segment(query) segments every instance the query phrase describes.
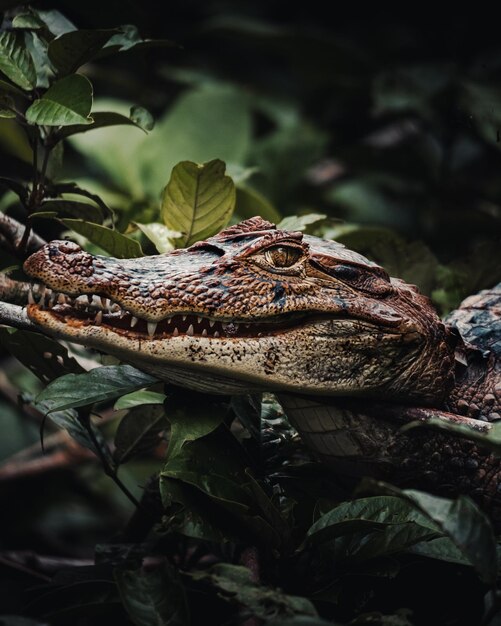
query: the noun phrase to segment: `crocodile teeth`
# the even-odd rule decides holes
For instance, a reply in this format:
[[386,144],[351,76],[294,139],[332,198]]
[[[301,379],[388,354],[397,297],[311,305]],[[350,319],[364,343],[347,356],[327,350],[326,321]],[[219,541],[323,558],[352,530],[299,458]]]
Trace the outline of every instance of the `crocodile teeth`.
[[214,337],[216,338],[220,337],[220,333],[217,331],[214,332]]
[[57,303],[60,304],[65,304],[66,302],[66,296],[63,294],[59,294],[57,298]]
[[157,327],[157,322],[147,322],[147,328],[148,334],[151,338],[154,335]]
[[183,315],[182,318],[183,321],[186,321],[187,317],[187,315]]
[[203,329],[202,333],[202,337],[207,337],[208,335],[207,330],[205,329]]
[[177,327],[175,327],[173,332],[173,336],[175,337],[179,336],[179,331]]
[[138,318],[132,315],[130,323],[131,328],[132,328],[137,324],[138,320]]
[[209,324],[211,328],[215,325],[216,321],[215,323],[215,320],[209,320]]
[[197,316],[197,322],[200,324],[201,323],[203,318],[201,317],[203,316]]
[[103,313],[101,310],[96,313],[95,319],[94,321],[96,325],[101,325],[103,317]]
[[190,324],[186,332],[186,335],[189,336],[193,336],[194,334],[194,328],[192,324]]
[[56,295],[53,291],[50,295],[47,305],[50,309],[54,304],[56,299]]
[[29,290],[28,291],[28,303],[30,304],[34,304],[36,303],[35,299],[33,295],[32,287],[30,286]]
[[100,299],[101,305],[103,309],[108,309],[110,305],[110,301],[108,298],[102,297]]
[[172,317],[168,317],[170,318],[166,318],[166,323],[169,324],[172,322]]

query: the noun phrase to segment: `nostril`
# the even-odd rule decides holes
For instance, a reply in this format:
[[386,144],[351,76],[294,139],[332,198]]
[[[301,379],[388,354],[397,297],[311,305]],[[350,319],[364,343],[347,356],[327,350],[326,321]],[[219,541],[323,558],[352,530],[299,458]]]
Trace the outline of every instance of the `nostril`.
[[63,241],[59,243],[59,248],[61,252],[66,254],[69,253],[73,253],[81,251],[81,247],[77,244],[71,241]]

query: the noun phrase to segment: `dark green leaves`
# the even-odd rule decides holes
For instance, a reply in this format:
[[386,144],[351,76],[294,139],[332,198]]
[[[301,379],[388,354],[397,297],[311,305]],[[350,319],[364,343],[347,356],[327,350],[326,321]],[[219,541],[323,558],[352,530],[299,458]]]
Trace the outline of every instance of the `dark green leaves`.
[[189,613],[183,586],[180,582],[176,571],[165,562],[161,566],[151,570],[115,570],[115,577],[123,603],[132,622],[137,626],[189,626]]
[[35,88],[36,84],[36,73],[34,63],[29,53],[25,48],[22,34],[8,31],[4,31],[0,33],[0,70],[14,83],[25,90],[31,90]]
[[254,616],[263,620],[269,620],[280,619],[277,625],[282,623],[280,618],[285,618],[295,616],[317,616],[317,612],[313,604],[307,599],[303,597],[288,595],[281,590],[257,584],[253,579],[250,570],[246,567],[224,563],[220,563],[211,567],[208,571],[195,572],[192,576],[194,580],[203,581],[216,588],[221,595],[229,601],[242,605]]
[[62,223],[76,232],[84,236],[90,241],[104,250],[116,258],[135,258],[143,256],[140,244],[136,241],[124,235],[116,230],[98,224],[76,219],[61,219]]
[[97,368],[83,374],[69,374],[59,378],[50,384],[36,398],[36,403],[44,403],[47,413],[72,408],[90,405],[94,403],[113,399],[121,395],[153,384],[159,381],[127,364]]
[[197,241],[215,234],[228,222],[235,207],[235,187],[231,178],[225,175],[225,164],[218,159],[201,165],[186,161],[178,164],[172,172],[171,178],[164,191],[162,203],[162,217],[167,227],[174,231],[180,231],[184,235],[175,242],[181,247],[188,246]]
[[48,51],[48,56],[59,75],[62,76],[75,72],[79,67],[92,60],[97,54],[118,30],[76,30],[64,34],[56,38],[49,44]]
[[59,80],[48,89],[41,98],[35,101],[26,112],[26,117],[29,123],[38,125],[57,126],[66,126],[74,124],[91,124],[93,120],[90,116],[92,105],[92,85],[86,77],[80,74],[74,74]]
[[126,462],[135,454],[151,450],[159,441],[159,433],[165,429],[167,425],[164,409],[161,404],[143,404],[145,405],[133,407],[120,422],[115,437],[115,444],[114,459],[116,464],[122,464]]

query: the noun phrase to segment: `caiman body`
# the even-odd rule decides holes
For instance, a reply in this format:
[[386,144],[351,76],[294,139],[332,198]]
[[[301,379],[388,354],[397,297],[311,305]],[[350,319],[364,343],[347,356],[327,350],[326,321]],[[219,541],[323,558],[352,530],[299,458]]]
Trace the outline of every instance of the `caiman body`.
[[400,435],[401,422],[428,417],[431,409],[447,420],[483,430],[501,414],[501,388],[499,362],[501,290],[497,288],[466,301],[444,325],[429,302],[415,287],[388,276],[384,269],[337,243],[279,229],[259,218],[252,218],[192,247],[163,255],[126,260],[91,255],[72,242],[57,241],[47,244],[26,261],[25,270],[44,285],[35,287],[35,299],[28,307],[29,318],[49,334],[102,350],[172,383],[214,393],[243,393],[253,390],[276,391],[289,417],[315,455],[346,476],[372,474],[446,494],[469,492],[496,516],[501,497],[501,466],[500,461],[468,440],[424,428]]

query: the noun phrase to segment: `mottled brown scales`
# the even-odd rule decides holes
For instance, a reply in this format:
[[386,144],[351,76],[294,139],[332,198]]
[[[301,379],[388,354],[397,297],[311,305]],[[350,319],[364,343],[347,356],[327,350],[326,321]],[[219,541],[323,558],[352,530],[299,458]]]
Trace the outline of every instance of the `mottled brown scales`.
[[[426,427],[401,435],[399,425],[416,420],[426,423],[430,416],[485,432],[501,413],[500,353],[501,349],[501,286],[467,299],[443,324],[429,301],[413,286],[388,276],[384,269],[338,243],[279,229],[260,218],[251,218],[189,248],[162,255],[125,260],[90,255],[69,241],[54,241],[40,249],[24,264],[27,272],[53,290],[69,296],[56,304],[47,295],[29,307],[29,317],[52,335],[103,350],[173,383],[215,393],[238,393],[266,389],[277,393],[288,415],[316,456],[345,476],[375,475],[389,478],[404,485],[422,486],[443,494],[469,493],[501,520],[501,462],[467,439],[460,439]],[[91,302],[77,298],[88,293]]]

